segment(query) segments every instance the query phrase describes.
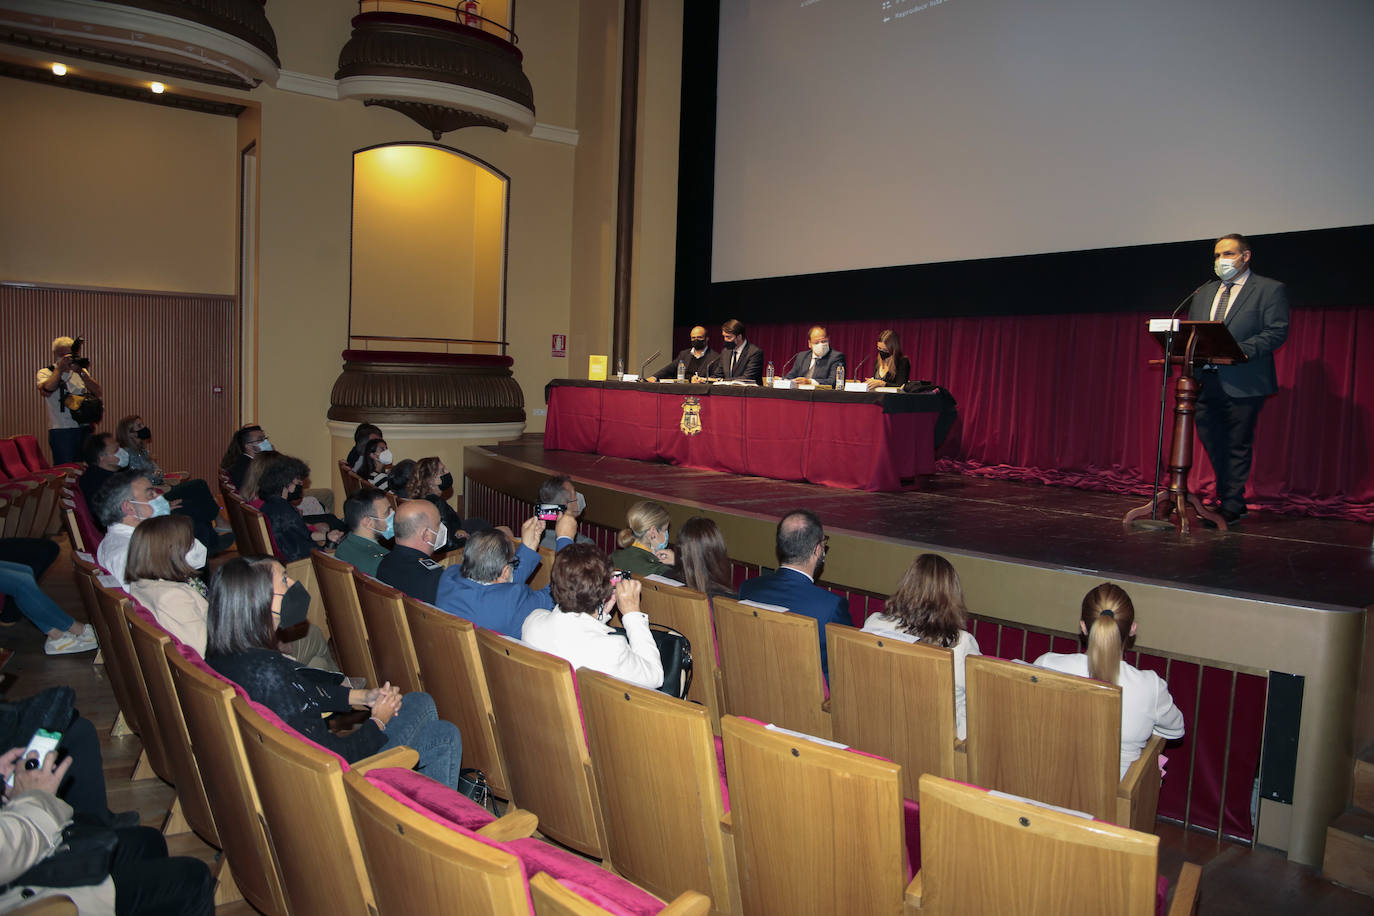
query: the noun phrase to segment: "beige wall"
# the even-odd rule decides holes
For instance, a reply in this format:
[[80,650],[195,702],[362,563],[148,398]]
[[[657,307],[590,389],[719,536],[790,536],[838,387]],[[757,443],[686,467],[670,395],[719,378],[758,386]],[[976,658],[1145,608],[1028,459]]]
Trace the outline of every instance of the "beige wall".
[[4,205],[0,215],[0,280],[185,292],[232,294],[235,289],[235,119],[103,97],[20,80],[0,79],[0,123],[6,126],[0,148],[0,172],[6,176]]
[[[41,183],[48,195],[73,173],[100,186],[118,184],[122,172],[111,167],[151,124],[172,117],[177,125],[165,147],[176,150],[172,171],[213,163],[216,173],[193,192],[207,194],[224,215],[204,218],[218,227],[207,265],[188,269],[194,258],[158,256],[159,275],[122,273],[131,259],[106,254],[112,237],[135,248],[125,218],[79,206],[80,241],[47,244],[63,253],[0,254],[0,276],[9,279],[218,292],[236,291],[238,151],[256,138],[259,176],[258,311],[246,337],[256,368],[257,398],[244,406],[244,415],[266,426],[278,447],[308,460],[324,486],[332,454],[325,416],[348,334],[350,188],[353,151],[380,143],[433,140],[425,130],[393,111],[262,87],[250,93],[218,93],[257,107],[239,123],[6,80],[1,106],[13,125],[3,153],[11,175],[31,166],[39,151],[15,154],[29,123],[58,125],[74,111],[87,113],[104,129],[73,128],[64,134],[62,167]],[[619,3],[614,0],[521,0],[515,25],[541,124],[577,131],[577,146],[477,128],[448,133],[441,142],[490,163],[511,178],[506,337],[526,403],[529,432],[543,431],[543,388],[548,378],[585,375],[587,353],[610,351],[619,66]],[[681,0],[659,0],[645,6],[639,194],[632,339],[641,355],[670,344]],[[328,0],[269,4],[284,71],[332,78],[339,50],[349,36],[349,12]],[[24,228],[20,209],[6,210],[0,221],[7,242]],[[570,359],[551,356],[550,334],[569,334]],[[13,267],[40,263],[53,261],[40,276]],[[194,234],[180,227],[173,242]]]

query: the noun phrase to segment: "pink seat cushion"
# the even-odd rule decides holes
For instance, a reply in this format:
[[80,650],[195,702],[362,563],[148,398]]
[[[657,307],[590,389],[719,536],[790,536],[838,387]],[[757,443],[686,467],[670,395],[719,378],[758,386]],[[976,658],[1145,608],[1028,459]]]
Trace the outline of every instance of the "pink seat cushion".
[[724,750],[722,738],[718,736],[713,739],[719,775],[721,797],[724,813],[730,813],[730,800],[726,774]]
[[1167,908],[1167,901],[1169,889],[1169,881],[1165,876],[1161,875],[1157,878],[1156,909],[1157,916],[1166,916]]
[[366,780],[384,793],[409,808],[445,826],[462,828],[472,831],[478,830],[495,820],[494,816],[484,808],[450,788],[428,777],[408,769],[397,767],[372,769],[365,776]]
[[572,854],[556,848],[536,839],[520,839],[503,844],[503,848],[515,855],[521,860],[527,879],[543,871],[564,886],[619,916],[653,916],[664,908],[664,902],[620,877]]

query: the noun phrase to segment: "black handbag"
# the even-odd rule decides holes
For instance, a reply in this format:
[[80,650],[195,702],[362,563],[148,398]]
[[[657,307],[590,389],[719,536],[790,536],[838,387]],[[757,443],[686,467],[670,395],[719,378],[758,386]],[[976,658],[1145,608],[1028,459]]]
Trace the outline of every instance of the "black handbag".
[[461,794],[483,807],[487,807],[490,795],[489,785],[485,773],[477,768],[461,768],[457,788]]
[[[693,662],[690,642],[684,634],[670,627],[660,624],[650,623],[650,628],[660,654],[664,678],[659,691],[680,699],[686,697],[691,686],[693,674]],[[618,627],[611,630],[628,638],[626,630]]]
[[70,823],[63,830],[63,843],[46,858],[31,867],[8,884],[0,888],[1,894],[14,887],[30,886],[54,888],[81,887],[101,884],[110,874],[111,865],[118,843],[118,834],[111,828],[87,824]]

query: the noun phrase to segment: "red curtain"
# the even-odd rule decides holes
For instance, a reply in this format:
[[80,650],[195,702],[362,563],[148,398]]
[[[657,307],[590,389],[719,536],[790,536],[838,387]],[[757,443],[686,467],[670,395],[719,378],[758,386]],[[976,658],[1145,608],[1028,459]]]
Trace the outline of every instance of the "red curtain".
[[[1147,361],[1159,355],[1159,345],[1145,332],[1146,314],[1090,314],[1086,315],[843,321],[828,325],[832,346],[848,354],[850,373],[870,374],[877,336],[886,327],[897,331],[912,362],[913,378],[928,379],[949,389],[958,401],[960,420],[939,453],[939,470],[1147,495],[1154,470],[1160,375]],[[1374,463],[1369,460],[1374,409],[1374,308],[1294,309],[1288,340],[1276,355],[1280,389],[1261,413],[1247,498],[1252,508],[1374,522]],[[750,327],[748,336],[782,372],[784,362],[806,345],[807,323]],[[1214,475],[1199,442],[1191,481],[1194,489],[1209,494]],[[1166,453],[1172,415],[1166,416]],[[685,329],[678,329],[679,345],[685,345]]]

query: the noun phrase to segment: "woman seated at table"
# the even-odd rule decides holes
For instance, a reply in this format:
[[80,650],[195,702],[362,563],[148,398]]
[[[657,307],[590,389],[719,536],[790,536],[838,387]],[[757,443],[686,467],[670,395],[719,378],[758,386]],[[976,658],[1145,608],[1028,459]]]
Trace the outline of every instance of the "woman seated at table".
[[680,531],[678,554],[681,559],[682,580],[688,587],[705,594],[711,598],[723,596],[735,599],[739,595],[730,575],[730,564],[723,535],[714,521],[706,517],[694,516],[683,525]]
[[918,555],[903,576],[896,591],[888,600],[882,613],[870,616],[865,622],[863,631],[912,642],[921,642],[953,650],[956,736],[961,740],[966,736],[966,719],[965,658],[970,655],[982,655],[975,639],[966,628],[967,615],[961,583],[956,571],[946,559],[936,554]]
[[880,333],[877,344],[877,356],[874,368],[874,376],[867,380],[867,386],[870,390],[880,387],[902,387],[910,378],[910,359],[902,353],[899,335],[891,328]]
[[612,553],[610,559],[615,567],[636,575],[651,575],[672,576],[676,553],[668,547],[670,520],[669,512],[660,504],[652,501],[640,501],[631,506],[627,514],[627,527],[620,530],[617,536],[618,549]]
[[[521,639],[534,648],[566,659],[575,669],[583,667],[602,672],[640,686],[657,690],[663,683],[662,659],[650,629],[647,615],[639,610],[640,583],[628,578],[612,583],[612,566],[604,553],[593,544],[573,544],[556,553],[551,573],[551,596],[556,606],[551,610],[533,609],[522,624]],[[617,605],[627,635],[618,635],[607,623]]]
[[407,498],[414,499],[423,498],[432,503],[439,510],[441,522],[448,528],[448,541],[450,545],[461,546],[469,535],[493,527],[483,519],[470,518],[465,520],[443,497],[443,492],[452,489],[453,477],[439,457],[425,457],[415,463],[415,467],[402,491]]
[[[287,576],[284,566],[272,558],[259,556],[233,558],[216,571],[209,588],[209,623],[207,664],[243,688],[252,699],[270,709],[294,729],[352,763],[391,747],[410,746],[419,753],[418,771],[456,789],[461,763],[461,737],[454,724],[438,719],[432,698],[421,691],[404,695],[388,683],[373,689],[350,689],[334,674],[304,667],[279,651],[276,635],[278,628],[292,626],[304,620],[310,597],[304,587]],[[350,711],[354,707],[370,707],[371,717],[349,735],[335,734],[326,724],[325,714]]]
[[1073,654],[1047,653],[1035,660],[1036,666],[1119,685],[1122,691],[1120,776],[1124,777],[1131,764],[1136,761],[1154,733],[1171,740],[1183,737],[1185,723],[1181,712],[1173,701],[1167,685],[1156,673],[1135,668],[1122,659],[1126,646],[1137,635],[1133,604],[1125,591],[1113,583],[1102,583],[1087,593],[1082,603],[1078,627],[1087,651]]

